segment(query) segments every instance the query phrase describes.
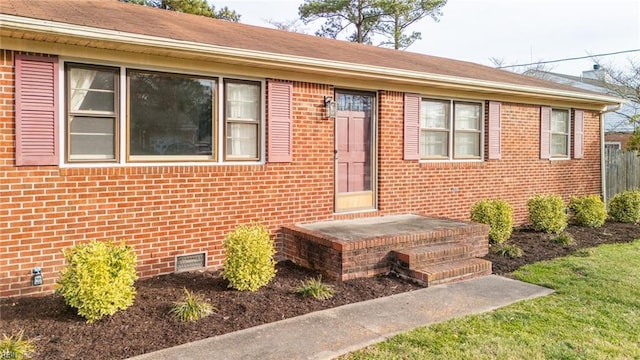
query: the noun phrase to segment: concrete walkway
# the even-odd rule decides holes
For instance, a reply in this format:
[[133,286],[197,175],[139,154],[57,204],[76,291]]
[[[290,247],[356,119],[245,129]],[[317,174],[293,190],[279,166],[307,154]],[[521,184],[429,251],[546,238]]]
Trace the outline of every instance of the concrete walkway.
[[462,316],[490,311],[516,302],[550,294],[553,290],[498,276],[492,275],[458,283],[436,286],[359,303],[342,306],[194,342],[135,357],[136,360],[221,359],[229,360],[250,359],[330,359],[381,341],[408,330]]

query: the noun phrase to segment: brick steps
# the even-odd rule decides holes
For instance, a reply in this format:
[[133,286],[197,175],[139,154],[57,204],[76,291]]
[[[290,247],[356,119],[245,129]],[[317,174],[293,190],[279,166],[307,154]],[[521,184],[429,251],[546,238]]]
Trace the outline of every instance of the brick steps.
[[483,259],[471,257],[470,253],[471,249],[468,245],[456,243],[444,243],[435,245],[416,247],[394,251],[395,260],[394,265],[395,272],[402,276],[425,286],[431,286],[459,281],[487,275],[490,275],[492,271],[491,262]]
[[411,269],[417,268],[425,265],[442,263],[450,261],[466,259],[470,257],[471,247],[465,244],[453,243],[443,243],[445,244],[440,244],[416,247],[395,251],[396,259],[404,265]]

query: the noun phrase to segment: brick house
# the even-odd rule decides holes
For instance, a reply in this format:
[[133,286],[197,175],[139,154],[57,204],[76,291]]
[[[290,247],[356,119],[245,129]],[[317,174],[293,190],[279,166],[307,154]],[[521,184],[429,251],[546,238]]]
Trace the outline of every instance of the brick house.
[[[602,112],[619,99],[471,63],[279,31],[111,1],[30,1],[4,0],[0,9],[0,213],[3,221],[0,242],[0,297],[50,293],[63,261],[61,250],[88,239],[125,239],[138,253],[140,277],[173,272],[177,255],[205,252],[207,268],[219,268],[223,261],[222,240],[236,225],[260,220],[273,231],[281,255],[284,245],[281,229],[284,225],[414,213],[465,220],[474,201],[485,198],[502,198],[513,204],[516,224],[526,223],[526,200],[534,194],[553,193],[565,196],[601,193]],[[44,286],[31,287],[31,270],[37,266],[43,268]]]

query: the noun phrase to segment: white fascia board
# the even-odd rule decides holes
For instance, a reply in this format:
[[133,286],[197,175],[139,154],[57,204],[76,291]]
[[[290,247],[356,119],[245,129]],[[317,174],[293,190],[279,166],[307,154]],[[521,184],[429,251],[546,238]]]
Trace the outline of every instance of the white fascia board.
[[118,31],[31,18],[0,14],[0,23],[3,28],[23,31],[75,37],[86,39],[150,47],[160,49],[188,52],[196,54],[232,57],[238,61],[263,62],[272,63],[275,67],[279,65],[302,66],[331,73],[345,73],[345,71],[383,79],[406,81],[412,82],[419,81],[435,83],[457,87],[463,86],[480,91],[495,91],[519,94],[535,94],[571,100],[600,102],[610,104],[621,104],[621,99],[605,95],[591,94],[569,91],[459,77],[368,65],[353,63],[266,52],[186,41]]

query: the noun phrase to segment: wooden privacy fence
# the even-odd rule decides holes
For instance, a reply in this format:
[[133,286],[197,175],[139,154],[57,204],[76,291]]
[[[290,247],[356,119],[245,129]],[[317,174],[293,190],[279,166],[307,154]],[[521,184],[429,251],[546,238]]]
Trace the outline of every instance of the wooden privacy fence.
[[606,189],[606,198],[610,199],[616,194],[625,190],[634,189],[640,189],[640,158],[637,151],[622,151],[622,150],[606,148],[605,153]]

